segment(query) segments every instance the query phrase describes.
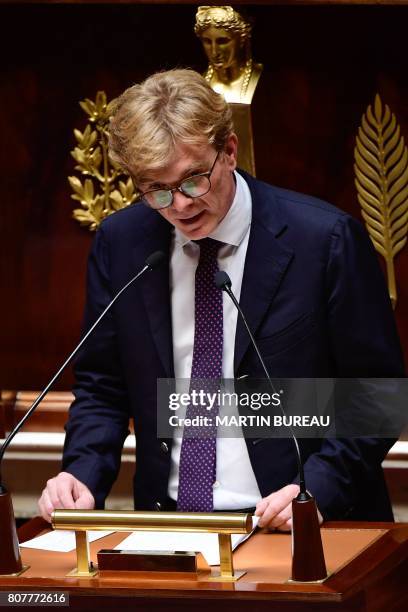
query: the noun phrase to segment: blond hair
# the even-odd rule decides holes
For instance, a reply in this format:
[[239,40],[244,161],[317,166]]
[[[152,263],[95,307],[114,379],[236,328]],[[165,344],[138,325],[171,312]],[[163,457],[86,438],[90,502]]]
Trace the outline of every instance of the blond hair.
[[110,122],[109,151],[111,159],[125,169],[133,178],[137,184],[145,171],[160,169],[167,164],[177,144],[198,145],[212,144],[217,151],[221,151],[233,129],[231,110],[222,95],[216,93],[201,75],[191,69],[176,69],[154,74],[141,83],[130,87],[117,99],[114,112]]

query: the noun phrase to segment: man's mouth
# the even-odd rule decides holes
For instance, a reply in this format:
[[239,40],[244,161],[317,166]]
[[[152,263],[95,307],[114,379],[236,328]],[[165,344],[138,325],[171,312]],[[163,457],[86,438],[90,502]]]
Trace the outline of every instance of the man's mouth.
[[192,225],[200,219],[204,212],[205,211],[201,211],[201,212],[189,218],[177,219],[177,221],[184,225]]

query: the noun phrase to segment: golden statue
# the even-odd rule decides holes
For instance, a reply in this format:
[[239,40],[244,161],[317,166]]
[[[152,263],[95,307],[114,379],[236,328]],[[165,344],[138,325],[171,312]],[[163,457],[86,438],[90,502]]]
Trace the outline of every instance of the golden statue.
[[209,64],[205,77],[215,91],[223,94],[227,102],[232,103],[250,104],[252,100],[262,69],[262,64],[255,63],[252,59],[250,46],[252,25],[230,6],[199,6],[196,16],[195,32],[202,42]]
[[255,167],[251,115],[251,103],[263,66],[253,61],[251,53],[251,36],[252,24],[230,6],[200,6],[197,11],[194,31],[201,41],[209,62],[207,70],[204,76],[214,90],[223,95],[226,100],[231,106],[235,128],[240,140],[240,145],[238,153],[238,164],[242,168],[255,175]]

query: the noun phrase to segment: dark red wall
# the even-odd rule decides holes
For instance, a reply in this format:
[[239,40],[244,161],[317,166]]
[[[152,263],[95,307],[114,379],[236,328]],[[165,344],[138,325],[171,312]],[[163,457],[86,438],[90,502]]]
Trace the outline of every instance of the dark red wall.
[[[133,82],[139,81],[155,70],[188,65],[201,71],[206,67],[202,50],[192,31],[196,6],[62,5],[0,5],[1,38],[0,121],[1,146],[0,259],[0,388],[36,389],[42,387],[79,337],[87,254],[92,235],[71,218],[73,206],[67,181],[74,165],[69,152],[74,147],[73,127],[84,128],[86,119],[77,102],[85,97],[94,97],[98,89],[104,89],[111,99]],[[255,17],[254,56],[266,66],[254,101],[254,133],[258,177],[278,185],[317,195],[359,217],[359,208],[353,183],[353,142],[363,112],[379,91],[399,120],[403,132],[408,139],[408,79],[406,41],[408,7],[382,6],[252,6],[250,12]],[[408,245],[396,259],[399,299],[396,314],[403,345],[408,352]],[[67,389],[72,381],[68,372],[57,386]]]

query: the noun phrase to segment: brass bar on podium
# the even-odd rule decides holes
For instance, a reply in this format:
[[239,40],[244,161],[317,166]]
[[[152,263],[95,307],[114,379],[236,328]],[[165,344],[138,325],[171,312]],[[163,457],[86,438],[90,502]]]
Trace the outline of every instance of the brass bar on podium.
[[78,531],[101,530],[130,531],[134,530],[161,531],[165,529],[170,531],[221,533],[249,533],[252,529],[252,518],[250,514],[236,513],[198,513],[164,512],[114,511],[88,510],[64,510],[56,509],[52,515],[52,525],[54,529],[61,529]]
[[147,531],[204,532],[218,534],[220,557],[220,574],[212,573],[208,580],[227,581],[234,581],[241,577],[245,572],[234,572],[232,556],[231,534],[250,533],[252,529],[252,518],[250,514],[238,513],[198,513],[164,512],[112,511],[88,510],[67,510],[57,509],[52,513],[51,522],[54,529],[74,530],[76,535],[77,567],[70,575],[83,576],[91,576],[96,574],[89,559],[89,547],[87,534],[88,530]]

